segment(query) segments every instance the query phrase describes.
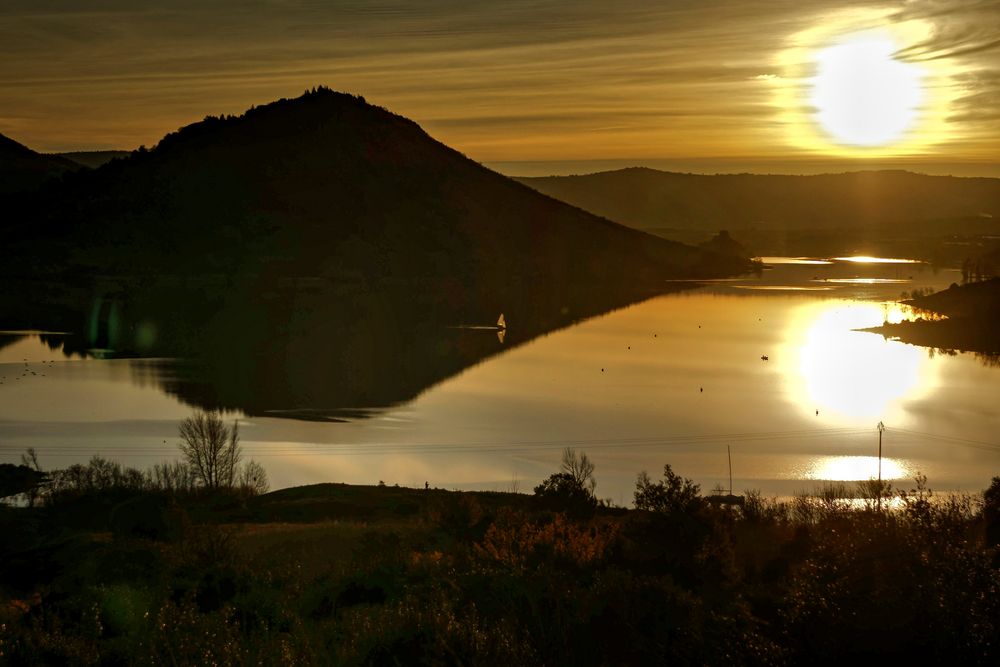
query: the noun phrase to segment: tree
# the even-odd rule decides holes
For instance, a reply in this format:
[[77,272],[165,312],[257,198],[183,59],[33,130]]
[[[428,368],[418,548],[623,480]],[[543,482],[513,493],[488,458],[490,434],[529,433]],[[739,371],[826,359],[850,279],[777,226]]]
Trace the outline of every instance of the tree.
[[535,497],[543,507],[578,514],[589,514],[598,504],[595,496],[596,480],[594,476],[595,466],[583,452],[578,455],[575,450],[568,448],[562,453],[561,472],[552,475],[534,488]]
[[[38,460],[37,451],[33,448],[28,448],[25,453],[21,455],[22,464],[19,471],[14,476],[24,488],[19,493],[23,493],[29,507],[34,507],[40,493],[51,480],[43,471]],[[33,481],[28,481],[29,476]]]
[[645,471],[641,472],[638,476],[634,496],[635,509],[659,512],[689,512],[699,509],[703,502],[699,494],[700,486],[689,479],[680,476],[673,472],[670,465],[666,464],[664,468],[663,481],[653,482]]
[[27,501],[29,506],[33,506],[39,491],[50,480],[45,473],[25,465],[18,465],[3,463],[0,467],[0,499],[23,494]]
[[534,488],[535,499],[542,508],[568,512],[572,514],[589,514],[597,505],[597,501],[593,493],[570,474],[565,472],[560,472],[552,475]]
[[261,495],[267,493],[269,489],[269,481],[266,471],[262,465],[253,460],[250,460],[240,468],[238,485],[241,491],[252,496]]
[[232,488],[236,482],[242,453],[239,444],[238,422],[234,421],[232,428],[227,426],[217,411],[200,411],[180,422],[179,432],[181,440],[180,449],[185,459],[202,485],[209,489]]
[[571,448],[566,448],[563,452],[562,457],[561,468],[563,472],[573,478],[580,487],[588,490],[592,496],[596,488],[596,480],[594,476],[595,466],[589,459],[586,454],[581,452],[578,456],[576,451]]

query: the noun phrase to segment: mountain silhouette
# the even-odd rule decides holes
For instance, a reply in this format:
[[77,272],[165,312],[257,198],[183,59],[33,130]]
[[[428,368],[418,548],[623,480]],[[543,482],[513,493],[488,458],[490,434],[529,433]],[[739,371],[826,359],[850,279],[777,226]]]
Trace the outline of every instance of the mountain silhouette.
[[[351,96],[322,89],[253,109],[238,117],[208,118],[164,137],[157,146],[67,176],[37,196],[13,199],[18,211],[1,222],[7,243],[0,249],[7,290],[0,294],[0,327],[73,332],[48,341],[70,353],[152,359],[135,372],[189,404],[308,419],[335,419],[410,400],[428,387],[480,361],[573,323],[678,287],[667,280],[728,275],[747,269],[747,260],[660,239],[582,211],[489,170],[429,137],[413,122]],[[504,339],[477,326],[494,324],[503,312],[508,324]]]
[[6,233],[18,241],[19,271],[40,267],[47,273],[66,268],[115,275],[210,274],[320,277],[334,281],[465,283],[470,281],[515,282],[526,288],[544,281],[650,282],[670,278],[709,276],[738,270],[738,264],[707,251],[669,242],[586,213],[489,170],[429,137],[416,123],[366,103],[363,98],[319,89],[292,100],[281,100],[234,117],[210,117],[164,137],[156,147],[69,177],[59,192],[25,203]]
[[924,175],[903,171],[872,171],[802,176],[738,174],[706,175],[666,172],[645,168],[630,168],[584,175],[520,178],[516,179],[540,191],[589,211],[641,229],[682,228],[712,231],[722,228],[755,227],[789,229],[844,228],[901,225],[916,226],[952,234],[954,221],[963,219],[987,225],[1000,218],[1000,179]]
[[80,169],[80,165],[60,156],[40,154],[5,136],[0,133],[0,196],[36,190],[44,183],[60,176],[65,173]]

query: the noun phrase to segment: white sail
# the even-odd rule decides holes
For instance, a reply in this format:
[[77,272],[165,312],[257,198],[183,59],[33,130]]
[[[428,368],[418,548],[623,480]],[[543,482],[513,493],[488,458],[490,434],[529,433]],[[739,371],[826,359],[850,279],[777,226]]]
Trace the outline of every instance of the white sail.
[[505,329],[506,327],[505,319],[503,314],[502,312],[499,316],[497,323],[497,327],[501,329]]

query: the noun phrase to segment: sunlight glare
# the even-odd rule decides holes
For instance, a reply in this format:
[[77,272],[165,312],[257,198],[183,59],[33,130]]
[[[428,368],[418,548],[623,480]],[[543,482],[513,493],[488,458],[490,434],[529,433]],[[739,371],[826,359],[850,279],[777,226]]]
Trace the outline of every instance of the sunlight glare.
[[953,106],[963,95],[960,78],[969,74],[958,60],[951,57],[927,58],[921,53],[938,28],[930,18],[914,18],[898,21],[892,7],[856,7],[823,12],[811,26],[789,35],[783,48],[775,54],[775,66],[780,75],[760,83],[771,88],[779,115],[777,127],[792,146],[812,152],[862,158],[879,158],[926,153],[938,144],[954,140],[963,129],[953,121]]
[[918,264],[923,263],[919,260],[894,258],[877,257],[864,255],[855,255],[853,256],[838,257],[832,258],[836,261],[864,264]]
[[[859,481],[878,478],[878,456],[830,456],[816,459],[811,465],[806,475],[807,479],[835,481]],[[902,463],[896,459],[883,458],[881,464],[881,476],[883,480],[892,480],[912,477],[912,472]]]
[[806,306],[790,326],[787,339],[791,353],[784,374],[789,383],[787,395],[807,412],[817,410],[826,417],[831,415],[852,424],[862,424],[890,418],[893,414],[901,420],[902,399],[915,399],[926,393],[934,384],[926,355],[919,348],[883,338],[879,335],[854,330],[880,325],[883,321],[898,322],[910,316],[896,304],[822,302]]
[[895,60],[896,44],[889,36],[876,33],[862,33],[847,37],[844,42],[820,50],[816,55],[816,74],[813,81],[810,102],[815,109],[817,123],[839,143],[856,146],[882,146],[898,141],[916,120],[923,95],[920,67]]

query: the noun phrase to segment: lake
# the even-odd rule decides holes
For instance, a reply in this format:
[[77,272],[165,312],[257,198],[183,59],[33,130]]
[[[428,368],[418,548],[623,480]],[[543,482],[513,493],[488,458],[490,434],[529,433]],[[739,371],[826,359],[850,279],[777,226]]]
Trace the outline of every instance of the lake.
[[[248,370],[256,357],[239,347],[242,361],[225,366],[227,375],[238,374],[248,396],[272,391],[280,374],[285,394],[308,386],[294,396],[295,411],[229,410],[229,418],[239,420],[245,455],[264,463],[274,488],[320,482],[377,483],[464,489],[519,489],[524,493],[557,468],[564,447],[583,450],[596,462],[597,495],[628,505],[639,470],[657,476],[666,462],[706,490],[729,486],[727,448],[731,451],[734,492],[753,488],[779,496],[813,488],[821,480],[861,480],[877,474],[878,422],[884,422],[882,475],[903,486],[921,471],[935,490],[982,490],[1000,470],[999,369],[974,356],[916,347],[855,330],[915,316],[894,301],[905,291],[946,288],[960,274],[903,260],[763,258],[770,268],[757,275],[711,283],[652,298],[519,341],[517,319],[509,315],[506,342],[491,329],[420,328],[409,333],[402,323],[391,337],[419,357],[461,336],[461,348],[477,351],[425,378],[400,361],[401,394],[372,390],[369,404],[344,405],[359,398],[353,394],[325,395],[324,386],[349,387],[362,380],[366,372],[326,374],[319,343],[308,338],[263,380]],[[210,375],[186,382],[184,361],[159,358],[118,358],[73,342],[74,334],[10,331],[0,334],[0,460],[15,463],[26,448],[35,447],[44,468],[61,467],[99,454],[137,467],[176,457],[177,425],[204,397],[220,394]],[[390,354],[379,371],[392,384],[394,358]],[[356,343],[343,349],[344,359],[355,359]],[[287,418],[309,416],[315,407],[324,418]]]

